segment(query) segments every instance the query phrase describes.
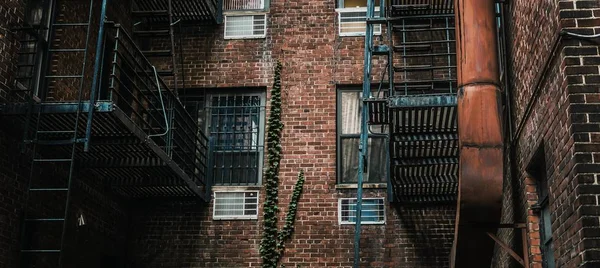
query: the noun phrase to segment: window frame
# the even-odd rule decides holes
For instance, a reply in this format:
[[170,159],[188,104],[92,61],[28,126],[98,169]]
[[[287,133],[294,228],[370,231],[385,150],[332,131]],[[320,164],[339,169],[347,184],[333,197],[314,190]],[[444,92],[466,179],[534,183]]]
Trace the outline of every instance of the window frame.
[[[261,12],[259,13],[245,13],[227,14],[222,17],[224,17],[223,26],[223,35],[224,39],[228,40],[243,39],[262,39],[266,38],[266,34],[268,29],[268,17],[266,13]],[[239,35],[235,36],[227,35],[227,24],[228,18],[233,17],[253,17],[252,19],[253,23],[252,25],[254,28],[254,16],[263,16],[264,18],[264,25],[263,30],[264,28],[263,34],[258,35],[254,34],[250,35]]]
[[[343,105],[342,96],[344,92],[353,92],[362,94],[362,89],[358,87],[346,87],[340,88],[338,87],[336,91],[336,178],[336,185],[356,185],[358,182],[352,182],[344,181],[343,175],[342,158],[342,139],[360,138],[360,133],[354,134],[343,134]],[[366,184],[387,185],[390,173],[387,163],[384,162],[385,168],[385,173],[382,181],[370,181],[368,177],[364,183]],[[382,132],[382,134],[369,134],[369,140],[376,139],[381,139],[383,142],[383,149],[387,152],[389,149],[389,140],[384,136],[386,132]],[[369,160],[369,166],[372,164]],[[358,120],[361,120],[359,116]],[[389,159],[385,160],[389,162]]]
[[[376,205],[382,205],[382,220],[378,221],[363,221],[362,218],[365,217],[365,213],[361,214],[361,225],[382,225],[386,223],[387,219],[386,211],[385,198],[383,197],[374,197],[370,198],[362,198],[362,206],[363,210],[364,208],[366,201],[373,200],[381,200],[381,204],[373,203]],[[343,201],[357,200],[357,198],[338,198],[338,223],[341,225],[355,225],[357,222],[350,221],[348,216],[348,219],[344,220],[342,214],[342,209]],[[348,207],[352,205],[351,203],[348,203]],[[352,210],[347,210],[350,211]]]
[[[258,186],[262,185],[263,170],[264,164],[264,156],[266,132],[266,93],[264,89],[248,88],[243,88],[239,89],[210,91],[205,93],[203,122],[204,126],[202,126],[208,138],[212,138],[211,125],[212,116],[211,107],[211,100],[212,96],[259,96],[260,100],[260,104],[258,107],[260,121],[258,127],[258,133],[256,151],[258,153],[257,160],[257,176],[256,183],[236,183],[232,182],[228,183],[215,183],[215,173],[213,169],[210,174],[213,174],[211,180],[215,186],[226,187],[253,186]],[[213,147],[212,154],[208,157],[212,157],[210,162],[214,163],[215,152],[220,152]],[[218,146],[216,140],[214,147]],[[208,168],[214,169],[214,166]]]
[[[260,190],[237,190],[233,189],[231,190],[217,190],[213,191],[213,207],[212,220],[254,220],[258,219],[260,199]],[[217,203],[217,197],[218,193],[256,193],[256,215],[216,215],[217,207],[216,209]],[[246,205],[246,198],[244,196],[243,205]]]

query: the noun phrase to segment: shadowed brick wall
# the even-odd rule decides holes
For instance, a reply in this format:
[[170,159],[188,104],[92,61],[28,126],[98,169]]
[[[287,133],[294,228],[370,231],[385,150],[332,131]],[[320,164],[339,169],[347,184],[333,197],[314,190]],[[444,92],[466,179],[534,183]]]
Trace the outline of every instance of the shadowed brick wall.
[[[526,222],[528,226],[528,251],[532,267],[542,267],[542,257],[540,249],[540,227],[539,216],[530,208],[538,202],[538,180],[528,174],[527,168],[535,162],[534,156],[537,150],[542,149],[546,175],[549,185],[549,201],[551,212],[552,234],[556,267],[596,267],[600,258],[597,254],[598,210],[597,196],[600,192],[596,186],[599,169],[597,165],[598,139],[597,134],[600,130],[596,116],[600,111],[599,100],[598,43],[575,40],[566,37],[560,38],[560,31],[564,30],[581,34],[597,34],[600,28],[600,3],[596,1],[510,1],[508,21],[510,79],[515,137],[511,170],[506,180],[503,218],[505,222]],[[497,250],[495,267],[519,267],[503,250]],[[519,232],[504,231],[499,233],[506,242],[516,247],[520,246]]]

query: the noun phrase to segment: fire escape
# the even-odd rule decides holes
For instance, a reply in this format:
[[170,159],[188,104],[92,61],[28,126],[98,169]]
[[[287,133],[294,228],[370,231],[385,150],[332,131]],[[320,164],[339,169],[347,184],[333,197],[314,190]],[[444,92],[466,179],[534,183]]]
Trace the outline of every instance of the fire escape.
[[26,206],[23,219],[21,261],[22,267],[62,267],[66,265],[64,252],[68,250],[68,234],[75,222],[76,214],[71,208],[74,181],[88,173],[101,180],[101,184],[126,199],[189,197],[208,201],[211,183],[208,165],[210,142],[176,96],[181,65],[175,38],[178,24],[192,22],[210,26],[220,23],[220,2],[216,0],[153,0],[113,1],[108,5],[106,0],[30,0],[30,8],[39,8],[40,12],[33,12],[29,21],[35,21],[17,29],[23,38],[17,81],[12,94],[14,101],[2,106],[0,110],[3,119],[23,128],[24,150],[32,155]]
[[[460,155],[463,149],[459,140],[472,134],[481,122],[458,122],[459,115],[464,116],[464,111],[475,112],[464,108],[470,106],[462,104],[463,114],[458,113],[461,100],[460,86],[469,87],[457,72],[457,43],[455,15],[456,0],[379,0],[381,14],[376,14],[375,1],[369,0],[367,5],[363,86],[364,106],[362,113],[356,215],[361,219],[362,189],[363,178],[368,165],[368,139],[371,128],[386,129],[388,143],[388,200],[399,205],[423,206],[442,203],[457,204],[458,214],[463,217],[459,225],[457,216],[457,235],[460,229],[460,240],[467,244],[470,238],[475,239],[471,251],[460,248],[460,261],[451,260],[451,264],[469,262],[464,256],[475,254],[479,256],[470,258],[480,264],[490,260],[495,241],[526,267],[526,262],[507,246],[498,241],[494,235],[496,228],[523,228],[523,225],[499,224],[494,208],[489,212],[490,218],[481,220],[476,209],[464,209],[464,200],[459,200],[459,177],[483,181],[475,176],[465,176],[472,167],[482,169],[475,163],[477,159],[462,159]],[[501,5],[490,1],[484,5],[473,4],[478,1],[464,1],[469,7],[475,7],[491,12],[491,17],[485,17],[500,26]],[[360,221],[356,222],[354,267],[360,267]],[[377,39],[373,37],[375,25],[382,25],[388,35]],[[487,23],[492,36],[496,33],[501,40],[503,32],[493,23]],[[464,199],[465,195],[480,196],[471,192],[488,190],[478,186],[462,193]],[[502,169],[493,169],[495,182],[502,181]],[[490,62],[497,62],[496,53],[489,53]],[[459,162],[468,164],[466,173],[459,166]],[[477,60],[470,57],[465,66]],[[380,68],[384,74],[376,81]],[[466,130],[464,135],[459,136],[459,129]],[[502,136],[498,129],[494,136]],[[492,51],[495,47],[493,43],[489,47]],[[459,237],[455,234],[455,246]],[[496,198],[497,191],[490,195]],[[468,206],[478,207],[471,202]],[[479,226],[472,228],[471,223]],[[463,55],[471,52],[463,51]]]

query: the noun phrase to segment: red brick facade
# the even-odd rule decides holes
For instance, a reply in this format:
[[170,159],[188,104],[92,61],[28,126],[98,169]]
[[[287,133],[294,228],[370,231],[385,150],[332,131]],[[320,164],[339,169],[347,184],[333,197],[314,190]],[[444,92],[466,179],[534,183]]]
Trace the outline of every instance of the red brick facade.
[[[527,223],[528,250],[531,267],[542,268],[539,214],[534,209],[538,202],[538,180],[527,172],[541,147],[549,189],[549,203],[552,213],[552,235],[556,267],[597,267],[600,257],[597,253],[599,232],[598,175],[600,171],[600,70],[600,49],[597,44],[560,37],[561,29],[583,34],[597,34],[600,30],[600,4],[596,1],[538,1],[514,0],[507,5],[508,65],[512,139],[508,138],[503,223]],[[355,190],[337,186],[337,91],[339,87],[361,85],[363,74],[364,38],[339,36],[335,1],[274,1],[270,2],[266,37],[255,39],[223,39],[223,26],[184,26],[181,32],[181,48],[184,66],[179,84],[186,87],[185,92],[196,92],[271,87],[275,60],[283,62],[283,124],[280,201],[283,217],[299,169],[305,170],[306,181],[299,205],[295,231],[282,260],[286,267],[352,267],[354,226],[338,224],[338,198],[355,197]],[[261,209],[258,220],[212,220],[213,204],[187,200],[165,201],[129,202],[114,196],[103,187],[97,178],[81,175],[76,185],[72,211],[83,212],[89,223],[82,228],[71,228],[68,248],[72,253],[68,264],[75,267],[260,267]],[[415,206],[392,205],[386,202],[386,221],[384,225],[363,225],[361,267],[447,267],[454,233],[455,204]],[[20,135],[4,126],[0,132],[0,267],[14,267],[18,264],[19,229],[29,173],[29,156],[14,157]],[[0,4],[0,100],[4,100],[13,86],[18,42],[9,29],[23,21],[23,1],[9,0]],[[503,229],[497,235],[518,252],[523,252],[519,230]],[[519,267],[507,253],[498,247],[492,267]],[[108,17],[129,27],[125,19],[129,1],[122,1],[123,8],[110,7]],[[72,99],[71,87],[56,86],[50,95],[57,100]],[[367,189],[367,197],[386,197],[386,189]],[[60,19],[68,21],[77,17],[62,9]],[[376,61],[375,75],[381,73],[380,62]],[[68,71],[72,69],[53,66],[54,71]],[[159,67],[168,67],[168,63],[158,63]]]

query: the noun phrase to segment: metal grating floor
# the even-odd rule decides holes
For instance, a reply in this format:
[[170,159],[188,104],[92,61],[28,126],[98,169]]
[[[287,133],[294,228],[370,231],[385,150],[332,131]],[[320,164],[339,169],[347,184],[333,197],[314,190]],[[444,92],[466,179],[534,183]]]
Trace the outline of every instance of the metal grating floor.
[[457,191],[458,161],[458,144],[456,96],[452,94],[434,95],[395,96],[388,99],[390,135],[390,142],[389,146],[391,166],[390,174],[396,200],[400,202],[412,203],[431,202],[447,202],[456,200]]
[[[214,0],[178,0],[173,2],[173,15],[176,19],[180,19],[183,21],[208,21],[216,19],[217,8],[217,4],[221,2]],[[153,10],[168,10],[168,0],[136,0],[137,9],[146,11]]]
[[[82,146],[78,146],[78,151],[76,160],[81,173],[92,172],[101,178],[114,192],[127,198],[180,197],[189,197],[198,196],[205,198],[205,186],[203,182],[195,180],[176,165],[166,153],[155,153],[162,150],[161,145],[144,135],[140,137],[140,129],[131,129],[136,126],[123,120],[124,116],[122,111],[108,102],[103,102],[94,117],[90,151],[84,152]],[[44,125],[40,125],[40,130],[49,131],[71,129],[75,121],[75,114],[69,109],[63,109],[59,112],[53,108],[43,110],[50,113],[44,115]],[[2,112],[4,118],[24,122],[26,116],[23,112],[27,105],[14,103],[10,107],[4,106]],[[49,146],[45,149],[43,145],[39,145],[42,156],[49,157],[62,154],[71,147]],[[69,138],[61,135],[45,134],[43,140],[63,140]],[[79,136],[83,138],[87,115],[80,121]],[[61,105],[59,102],[49,105]],[[34,111],[32,117],[38,116]]]
[[437,15],[446,14],[453,14],[454,10],[454,0],[392,0],[391,2],[392,10],[390,15],[391,17],[412,16]]

